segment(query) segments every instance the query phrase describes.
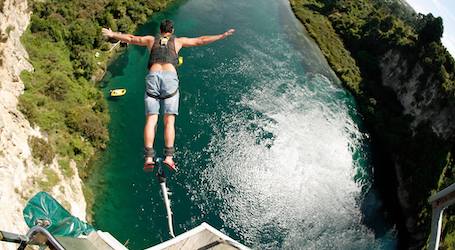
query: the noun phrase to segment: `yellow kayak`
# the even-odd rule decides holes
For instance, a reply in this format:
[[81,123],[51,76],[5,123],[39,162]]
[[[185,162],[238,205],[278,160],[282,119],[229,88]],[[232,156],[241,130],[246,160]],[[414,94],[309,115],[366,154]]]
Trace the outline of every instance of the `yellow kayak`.
[[122,96],[126,94],[126,89],[122,88],[120,89],[114,89],[110,90],[110,96],[113,97],[117,97]]

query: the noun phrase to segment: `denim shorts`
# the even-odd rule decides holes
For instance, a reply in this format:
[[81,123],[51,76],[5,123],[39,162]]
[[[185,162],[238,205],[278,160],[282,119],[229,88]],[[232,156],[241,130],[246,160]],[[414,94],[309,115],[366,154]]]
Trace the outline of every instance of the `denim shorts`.
[[162,71],[157,72],[151,72],[147,75],[145,79],[146,83],[146,92],[144,96],[145,104],[145,115],[165,113],[166,114],[173,114],[178,115],[179,101],[179,93],[178,93],[171,97],[166,99],[158,99],[148,96],[147,93],[151,94],[151,95],[164,97],[173,93],[177,90],[179,86],[179,82],[178,77],[176,72]]

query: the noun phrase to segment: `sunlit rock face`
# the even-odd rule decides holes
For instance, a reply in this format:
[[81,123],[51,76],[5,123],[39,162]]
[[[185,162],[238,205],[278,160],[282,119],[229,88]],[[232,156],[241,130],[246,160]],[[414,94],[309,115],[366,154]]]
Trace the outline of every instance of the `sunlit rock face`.
[[414,129],[423,122],[428,122],[435,134],[443,138],[449,138],[454,135],[455,127],[455,107],[454,98],[450,99],[447,93],[444,92],[440,82],[435,79],[434,75],[426,76],[420,64],[410,65],[405,56],[396,51],[389,51],[383,58],[381,64],[383,85],[392,88],[404,109],[404,113],[413,116],[412,128]]
[[[54,172],[59,180],[58,184],[51,188],[49,192],[77,217],[84,219],[86,215],[86,204],[82,190],[82,183],[78,175],[76,165],[72,162],[70,166],[75,174],[69,178],[64,176],[58,164],[58,160],[54,159],[52,163],[46,166],[33,160],[28,142],[30,136],[47,139],[37,128],[33,128],[24,116],[18,109],[18,99],[24,90],[24,85],[20,78],[20,73],[24,70],[33,70],[32,66],[28,61],[28,55],[20,41],[20,37],[28,26],[30,21],[30,10],[26,0],[4,0],[3,8],[0,12],[0,29],[1,33],[0,52],[0,182],[0,230],[23,234],[27,232],[28,228],[25,223],[22,215],[22,211],[28,199],[41,190],[38,183],[47,179],[43,172],[44,168]],[[16,249],[17,245],[9,243],[0,242],[0,249]]]

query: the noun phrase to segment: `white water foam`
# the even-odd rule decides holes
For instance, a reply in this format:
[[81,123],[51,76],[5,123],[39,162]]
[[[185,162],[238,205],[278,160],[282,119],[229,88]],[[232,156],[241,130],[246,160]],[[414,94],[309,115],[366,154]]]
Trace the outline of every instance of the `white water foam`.
[[[244,57],[237,64],[233,63],[226,64],[236,68],[241,76],[253,78],[255,90],[246,95],[239,104],[239,113],[224,114],[223,120],[214,125],[215,134],[212,139],[209,148],[212,164],[206,168],[201,177],[203,188],[208,193],[215,193],[216,199],[221,202],[220,217],[227,226],[235,229],[245,243],[259,249],[364,249],[381,248],[374,235],[366,226],[362,225],[362,216],[360,207],[362,186],[354,181],[354,177],[358,163],[353,160],[353,153],[357,150],[361,150],[362,135],[349,114],[349,108],[343,100],[346,96],[343,91],[323,76],[308,74],[304,77],[290,70],[289,60],[276,60],[271,50],[264,51],[262,46],[251,46],[246,49],[255,56]],[[204,197],[199,197],[201,210],[210,209],[211,204],[203,204]],[[221,65],[216,71],[233,72]],[[283,54],[286,59],[296,55]],[[275,39],[272,43],[280,44],[279,39]]]

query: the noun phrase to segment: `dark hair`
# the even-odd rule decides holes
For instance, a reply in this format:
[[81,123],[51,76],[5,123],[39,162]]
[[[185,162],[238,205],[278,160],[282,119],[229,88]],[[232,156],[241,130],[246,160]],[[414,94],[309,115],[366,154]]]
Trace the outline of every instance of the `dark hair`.
[[163,33],[169,33],[167,32],[172,33],[173,31],[173,22],[170,20],[166,19],[162,21],[160,25],[160,32]]

